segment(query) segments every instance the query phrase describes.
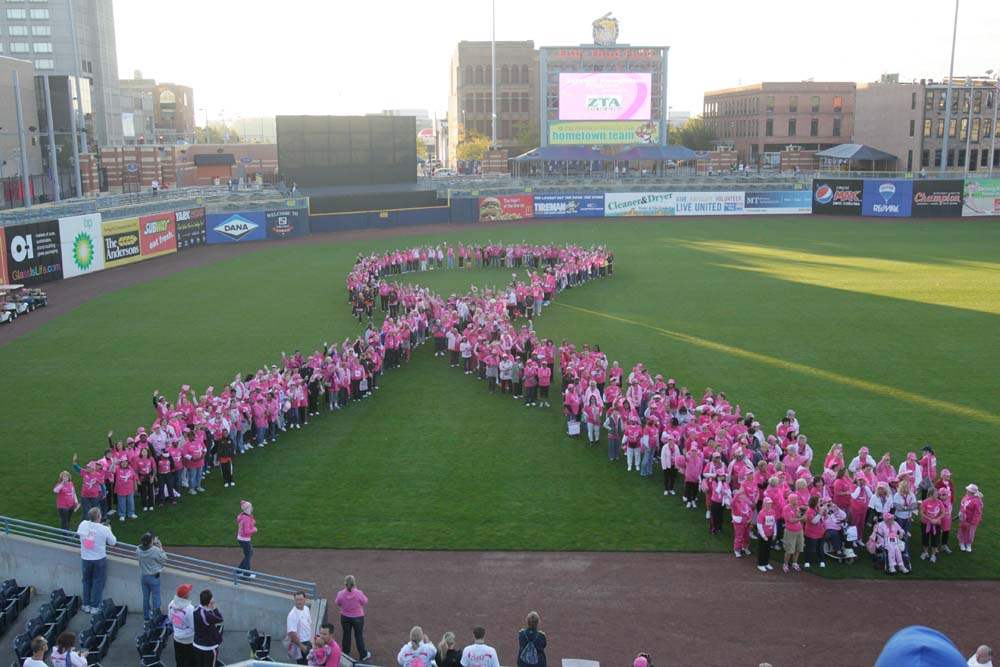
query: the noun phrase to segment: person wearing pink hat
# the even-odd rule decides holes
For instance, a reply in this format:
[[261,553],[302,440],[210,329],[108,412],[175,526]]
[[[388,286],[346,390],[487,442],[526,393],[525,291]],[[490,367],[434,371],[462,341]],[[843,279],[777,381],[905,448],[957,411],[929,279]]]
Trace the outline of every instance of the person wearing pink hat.
[[257,531],[256,521],[253,515],[253,505],[248,501],[243,499],[240,503],[240,512],[236,519],[238,529],[236,538],[243,553],[243,558],[238,566],[237,573],[241,576],[252,579],[257,577],[252,573],[251,560],[253,553],[251,541],[253,536]]
[[977,528],[982,519],[983,507],[982,494],[975,483],[967,485],[966,492],[959,504],[959,531],[958,536],[960,551],[971,552]]
[[648,653],[640,653],[633,661],[633,667],[653,667],[651,659]]
[[876,542],[877,546],[885,550],[889,574],[894,574],[897,570],[904,574],[908,573],[903,554],[905,547],[905,532],[896,521],[893,513],[887,512],[880,516],[881,520],[876,524],[873,536]]

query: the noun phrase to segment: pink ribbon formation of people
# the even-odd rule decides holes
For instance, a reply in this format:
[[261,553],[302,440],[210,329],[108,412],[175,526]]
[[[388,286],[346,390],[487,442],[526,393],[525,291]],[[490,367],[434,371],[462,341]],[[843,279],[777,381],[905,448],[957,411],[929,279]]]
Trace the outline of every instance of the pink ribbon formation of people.
[[[54,490],[61,525],[65,530],[75,509],[97,507],[123,521],[137,518],[136,499],[144,512],[203,492],[202,479],[212,468],[220,469],[224,488],[235,487],[234,460],[256,448],[277,444],[282,433],[303,427],[324,410],[337,411],[374,394],[384,373],[408,363],[415,348],[433,339],[435,356],[447,357],[451,366],[485,381],[488,391],[521,400],[527,408],[549,408],[557,358],[568,434],[596,446],[605,439],[609,462],[624,460],[626,471],[648,478],[657,464],[663,476],[664,496],[680,496],[686,508],[696,511],[703,505],[709,532],[718,536],[730,522],[734,557],[751,556],[750,540],[757,540],[757,567],[762,573],[772,570],[772,550],[783,550],[783,572],[825,566],[828,559],[853,563],[863,548],[887,573],[910,572],[909,536],[920,528],[921,558],[934,563],[942,553],[950,554],[952,523],[958,518],[958,549],[971,552],[984,505],[978,486],[968,483],[960,499],[949,469],[941,467],[930,444],[897,463],[885,452],[877,461],[865,445],[853,456],[837,443],[818,461],[794,411],[789,410],[768,434],[753,414],[730,402],[724,392],[707,389],[697,398],[686,388],[638,363],[627,371],[595,346],[539,339],[532,324],[559,292],[613,276],[614,253],[604,247],[488,243],[484,245],[445,244],[359,256],[346,281],[347,300],[359,322],[368,322],[362,334],[304,355],[298,351],[249,375],[238,374],[220,391],[210,385],[200,396],[185,384],[174,401],[154,390],[155,421],[122,440],[110,433],[104,454],[80,466],[74,454],[73,469],[83,479],[79,497],[70,471],[62,471]],[[441,297],[425,287],[399,281],[401,274],[474,267],[512,271],[505,287],[471,288],[467,294]],[[373,320],[376,308],[385,316],[380,327]]]

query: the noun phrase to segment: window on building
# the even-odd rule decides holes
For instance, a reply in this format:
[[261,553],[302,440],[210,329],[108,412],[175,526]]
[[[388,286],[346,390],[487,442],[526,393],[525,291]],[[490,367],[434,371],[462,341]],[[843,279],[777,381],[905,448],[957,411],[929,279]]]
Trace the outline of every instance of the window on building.
[[962,117],[960,124],[959,135],[959,139],[962,141],[966,140],[968,131],[968,117]]
[[912,91],[911,96],[911,110],[915,110],[916,109],[917,97],[917,93]]
[[980,158],[980,166],[985,167],[989,167],[989,151],[985,148],[981,151]]
[[474,95],[471,93],[467,93],[465,96],[465,103],[463,111],[468,112],[472,112],[474,109]]
[[833,101],[832,105],[833,111],[837,113],[842,112],[843,108],[843,96],[838,95],[833,97]]
[[765,122],[765,136],[769,137],[773,136],[774,130],[774,122],[773,118],[767,118]]
[[766,97],[766,109],[767,113],[774,113],[775,109],[775,96],[771,95]]
[[788,120],[787,129],[787,136],[791,137],[796,135],[796,118],[792,118]]
[[48,9],[30,9],[29,14],[30,18],[34,20],[48,20],[50,17]]
[[910,172],[913,168],[913,152],[911,148],[907,155],[907,165],[906,170]]
[[511,121],[506,119],[501,121],[499,132],[499,137],[502,139],[512,139],[511,130]]
[[818,113],[820,109],[820,96],[811,96],[811,113]]
[[810,122],[810,136],[815,137],[819,135],[819,118],[812,118]]
[[983,119],[983,126],[982,137],[984,140],[991,137],[992,120],[988,118]]
[[484,93],[485,103],[485,112],[492,114],[493,110],[492,97],[490,93]]
[[973,113],[977,114],[981,113],[982,107],[982,90],[977,90],[974,95],[973,108]]
[[32,35],[35,36],[51,36],[51,26],[43,25],[36,25],[31,27]]
[[8,34],[11,36],[28,36],[28,27],[23,25],[10,25],[8,28]]
[[963,149],[959,149],[958,154],[958,161],[959,159],[958,166],[966,166],[966,152],[964,148]]
[[477,66],[475,69],[475,84],[482,84],[484,80],[484,68],[481,66]]
[[531,80],[529,68],[527,65],[521,65],[521,84],[531,84],[530,78]]
[[992,109],[995,100],[996,94],[996,89],[992,89],[988,91],[987,90],[986,107],[988,109]]
[[33,44],[33,49],[35,53],[53,53],[53,47],[52,43],[47,43],[37,42]]
[[789,96],[788,109],[790,113],[796,113],[798,106],[798,96]]
[[962,111],[967,114],[969,110],[970,100],[970,91],[964,91],[961,93],[962,97]]
[[510,74],[508,66],[504,65],[501,68],[500,84],[508,84],[510,81]]
[[475,96],[475,113],[482,113],[484,110],[484,97],[482,93],[477,93]]
[[6,18],[9,20],[23,20],[27,18],[27,10],[18,8],[19,9],[9,8],[6,11]]
[[520,73],[519,75],[520,70],[518,66],[514,66],[511,70],[511,75],[510,82],[513,84],[517,84],[521,83],[520,80]]
[[10,42],[10,53],[25,53],[29,52],[30,48],[30,44],[22,42]]
[[833,121],[832,136],[837,137],[841,137],[841,125],[842,119],[838,118],[834,118]]
[[910,119],[909,122],[909,137],[914,137],[915,135],[915,119]]
[[942,149],[935,149],[934,166],[939,168],[942,164]]
[[509,103],[509,93],[500,93],[499,104],[499,110],[501,113],[510,111]]
[[[956,165],[955,160],[956,152],[953,150],[949,150],[947,158],[947,167],[952,167]],[[959,157],[960,160],[964,158],[964,149]]]
[[[946,106],[947,98],[946,92],[942,91],[940,95],[938,95],[937,104],[937,111],[944,111]],[[939,164],[935,166],[941,166]]]
[[923,123],[923,137],[927,138],[931,137],[932,131],[932,119],[925,119]]
[[973,118],[971,132],[971,141],[974,143],[978,143],[980,140],[980,131],[981,119],[977,117]]
[[530,111],[530,95],[527,93],[522,93],[521,98],[521,111],[526,113]]
[[950,118],[948,125],[948,138],[955,138],[956,135],[957,121],[955,118]]
[[35,67],[38,70],[50,70],[54,69],[54,60],[50,59],[39,59],[34,61]]
[[465,69],[464,85],[470,85],[474,83],[474,69],[471,65],[467,65]]
[[925,91],[924,111],[930,111],[933,109],[934,97],[934,91]]
[[923,149],[921,156],[921,168],[925,168],[930,166],[930,149]]
[[944,134],[944,118],[938,118],[936,124],[936,129],[935,134],[937,138],[943,138]]

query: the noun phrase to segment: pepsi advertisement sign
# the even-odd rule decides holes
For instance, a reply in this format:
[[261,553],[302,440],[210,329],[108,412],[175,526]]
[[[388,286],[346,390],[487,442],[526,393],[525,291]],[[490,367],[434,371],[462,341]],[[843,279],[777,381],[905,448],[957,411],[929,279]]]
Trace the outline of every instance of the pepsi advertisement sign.
[[535,217],[603,217],[605,204],[603,194],[573,194],[569,195],[557,194],[535,194],[534,199],[534,207]]
[[911,217],[913,193],[913,180],[889,180],[865,179],[864,184],[862,206],[862,215],[870,217]]
[[811,212],[815,214],[836,215],[861,215],[864,183],[861,179],[814,179],[811,198]]

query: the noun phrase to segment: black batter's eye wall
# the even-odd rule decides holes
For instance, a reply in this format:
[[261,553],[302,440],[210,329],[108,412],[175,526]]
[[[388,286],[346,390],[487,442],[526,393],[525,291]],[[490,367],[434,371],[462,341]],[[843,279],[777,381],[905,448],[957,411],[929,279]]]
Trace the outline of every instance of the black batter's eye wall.
[[300,187],[311,187],[408,183],[416,182],[416,119],[409,116],[277,116],[277,143],[279,170],[289,184],[294,181]]

